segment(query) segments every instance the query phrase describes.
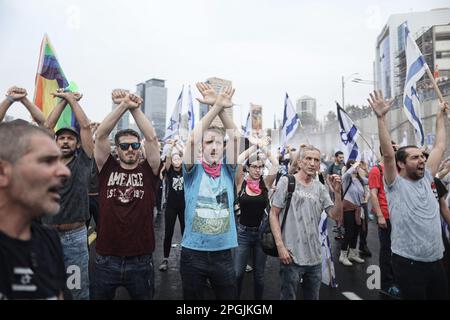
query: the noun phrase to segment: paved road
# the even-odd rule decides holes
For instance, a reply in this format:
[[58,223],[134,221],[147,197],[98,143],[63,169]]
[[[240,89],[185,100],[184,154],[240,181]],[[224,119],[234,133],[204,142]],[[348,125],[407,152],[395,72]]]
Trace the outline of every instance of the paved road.
[[[340,249],[339,244],[334,238],[334,234],[331,229],[335,222],[331,222],[328,226],[334,261],[338,288],[331,288],[322,284],[320,295],[320,300],[344,300],[351,299],[378,300],[384,298],[375,290],[368,290],[366,283],[368,278],[367,269],[369,265],[378,265],[378,256],[379,244],[377,232],[377,226],[375,222],[369,222],[369,228],[368,243],[369,247],[372,252],[372,258],[366,258],[365,263],[348,267],[343,266],[337,261]],[[172,243],[173,245],[169,261],[169,269],[165,272],[159,272],[158,267],[163,255],[162,248],[164,233],[164,218],[161,214],[156,216],[155,223],[156,237],[156,249],[153,255],[155,272],[155,299],[170,300],[181,300],[182,296],[181,279],[179,271],[180,249],[179,245],[181,238],[178,222],[177,222]],[[279,263],[278,258],[268,257],[267,262],[265,276],[265,286],[264,299],[273,300],[279,300]],[[242,296],[241,294],[241,299],[253,299],[253,286],[252,282],[253,272],[245,274]],[[129,299],[127,291],[123,288],[119,288],[116,293],[116,299]],[[91,253],[93,254],[95,250],[95,240],[91,246]],[[302,298],[300,289],[298,299]],[[214,298],[212,291],[211,298]]]

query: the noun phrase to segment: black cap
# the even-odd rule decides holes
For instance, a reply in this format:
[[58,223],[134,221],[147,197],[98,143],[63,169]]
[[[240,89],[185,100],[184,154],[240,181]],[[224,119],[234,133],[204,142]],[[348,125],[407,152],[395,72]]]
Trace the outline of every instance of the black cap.
[[68,131],[74,134],[77,138],[77,139],[79,138],[79,134],[77,130],[75,128],[71,127],[63,127],[59,129],[55,132],[55,136],[57,137],[65,131]]

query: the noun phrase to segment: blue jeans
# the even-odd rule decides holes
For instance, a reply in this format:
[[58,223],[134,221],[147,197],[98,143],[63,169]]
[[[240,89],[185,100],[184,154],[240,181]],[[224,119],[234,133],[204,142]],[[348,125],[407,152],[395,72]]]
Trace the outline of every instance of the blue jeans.
[[89,272],[88,268],[89,262],[89,255],[87,241],[87,228],[83,225],[82,227],[68,231],[60,231],[59,234],[63,251],[64,260],[67,276],[65,295],[67,297],[68,292],[74,300],[89,300]]
[[236,277],[233,264],[231,250],[211,251],[202,251],[194,250],[182,247],[181,253],[180,268],[183,290],[183,295],[185,300],[192,300],[205,299],[204,293],[206,285],[206,280],[209,279],[217,300],[237,300],[237,292]]
[[303,291],[304,300],[318,300],[321,285],[322,275],[322,266],[321,264],[310,266],[300,266],[292,263],[288,265],[281,264],[280,269],[281,289],[280,300],[295,300],[298,286],[300,279],[303,279],[302,287]]
[[94,300],[110,300],[114,299],[116,289],[120,286],[124,286],[128,291],[132,299],[139,300],[152,300],[154,293],[154,270],[152,258],[152,254],[128,257],[106,256],[102,256],[97,253],[95,259],[93,271],[93,282],[92,295]]
[[242,288],[242,284],[245,268],[246,267],[249,255],[253,252],[253,264],[254,286],[254,298],[257,300],[262,300],[264,287],[264,273],[267,256],[262,250],[259,239],[258,227],[249,227],[239,224],[238,225],[238,240],[239,246],[235,250],[235,261],[234,265],[237,278],[238,294],[240,296]]

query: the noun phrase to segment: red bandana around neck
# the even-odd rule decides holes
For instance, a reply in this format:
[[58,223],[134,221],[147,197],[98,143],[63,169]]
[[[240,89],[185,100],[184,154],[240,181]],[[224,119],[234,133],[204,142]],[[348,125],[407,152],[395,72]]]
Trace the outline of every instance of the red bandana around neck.
[[211,165],[207,163],[202,160],[202,165],[206,173],[212,177],[212,178],[216,178],[220,176],[221,168],[222,163],[214,164],[216,165]]
[[260,180],[253,180],[248,177],[247,179],[246,177],[246,184],[249,188],[251,192],[258,195],[262,193],[262,191],[260,187]]

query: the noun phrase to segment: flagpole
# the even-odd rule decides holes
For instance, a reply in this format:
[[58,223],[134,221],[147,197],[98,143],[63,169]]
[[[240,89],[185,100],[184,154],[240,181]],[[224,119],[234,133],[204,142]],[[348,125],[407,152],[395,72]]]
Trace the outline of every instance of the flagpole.
[[373,149],[373,148],[368,142],[365,138],[360,131],[359,129],[358,132],[359,135],[367,145],[376,157],[379,162],[380,160],[380,159]]
[[311,145],[311,143],[307,134],[306,135],[306,131],[305,131],[303,126],[300,120],[300,128],[305,136],[307,141],[308,145]]
[[[438,96],[439,99],[441,103],[444,102],[444,99],[442,94],[435,80],[433,75],[432,75],[431,71],[428,66],[427,63],[425,68],[428,76],[433,85],[435,91]],[[450,114],[448,114],[447,117],[450,122]]]

